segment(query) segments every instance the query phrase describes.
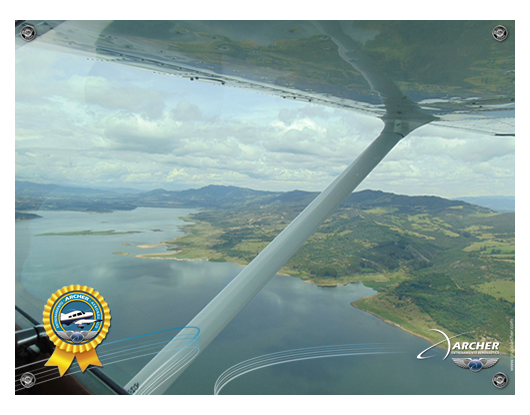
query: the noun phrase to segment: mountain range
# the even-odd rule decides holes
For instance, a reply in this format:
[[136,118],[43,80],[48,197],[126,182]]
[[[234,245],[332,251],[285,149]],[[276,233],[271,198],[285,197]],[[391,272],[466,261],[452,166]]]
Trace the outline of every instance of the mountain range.
[[[131,210],[137,207],[214,208],[229,209],[248,206],[287,205],[304,207],[308,205],[319,193],[297,190],[286,192],[260,191],[232,186],[211,185],[197,189],[174,191],[159,189],[144,192],[132,189],[97,189],[36,183],[16,180],[15,185],[15,210],[21,218],[21,212],[40,210],[70,210],[103,212],[115,210]],[[435,208],[443,208],[459,205],[462,201],[500,212],[515,212],[515,197],[464,197],[452,200],[434,196],[405,196],[380,191],[366,190],[352,193],[343,204],[367,207],[388,204],[404,207],[420,205],[430,209]]]

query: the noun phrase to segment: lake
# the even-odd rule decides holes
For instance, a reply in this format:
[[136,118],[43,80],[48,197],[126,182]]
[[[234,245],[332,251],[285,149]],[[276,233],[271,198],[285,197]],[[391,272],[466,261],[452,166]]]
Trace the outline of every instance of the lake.
[[[442,361],[447,349],[432,349],[433,358],[421,361],[415,357],[431,344],[350,305],[352,301],[377,293],[359,283],[330,288],[311,285],[296,278],[276,275],[191,365],[169,389],[168,394],[212,394],[216,380],[227,369],[245,360],[264,355],[298,349],[350,345],[372,351],[382,347],[390,353],[341,356],[286,362],[247,373],[233,380],[222,389],[222,394],[514,394],[515,378],[508,356],[500,356],[500,361],[492,368],[475,373],[455,366],[450,357]],[[97,351],[103,350],[106,343],[139,335],[184,326],[243,269],[235,264],[210,262],[205,260],[183,261],[136,258],[138,254],[166,252],[166,246],[143,249],[131,245],[156,244],[183,234],[179,227],[185,223],[181,218],[194,211],[187,209],[139,208],[133,210],[98,214],[64,211],[37,211],[42,218],[16,223],[16,304],[40,321],[44,305],[52,293],[66,285],[79,284],[94,288],[104,297],[111,311],[111,326],[107,337]],[[103,366],[103,371],[123,385],[148,361],[149,356]],[[82,230],[127,232],[136,230],[140,233],[108,235],[38,236],[43,233],[73,232]],[[492,377],[497,372],[504,372],[509,378],[509,384],[501,390],[493,386]],[[113,252],[125,252],[129,255],[118,255]]]

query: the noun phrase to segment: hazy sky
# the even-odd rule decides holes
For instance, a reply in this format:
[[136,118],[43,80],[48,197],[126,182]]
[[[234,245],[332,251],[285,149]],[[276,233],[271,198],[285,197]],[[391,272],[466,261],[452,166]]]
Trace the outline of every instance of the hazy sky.
[[[44,183],[148,189],[161,188],[173,190],[202,187],[209,184],[232,185],[262,190],[322,190],[377,136],[383,124],[376,118],[347,111],[287,100],[229,87],[213,85],[60,53],[45,51],[30,43],[16,51],[16,178]],[[515,139],[434,126],[423,126],[401,141],[398,145],[361,185],[358,190],[368,188],[403,194],[431,194],[446,197],[487,195],[515,195]]]

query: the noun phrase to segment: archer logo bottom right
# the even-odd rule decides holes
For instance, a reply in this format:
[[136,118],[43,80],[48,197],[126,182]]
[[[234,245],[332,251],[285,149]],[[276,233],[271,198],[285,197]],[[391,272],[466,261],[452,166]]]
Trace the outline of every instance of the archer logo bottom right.
[[[477,341],[467,342],[457,342],[452,346],[450,340],[463,335],[467,333],[462,333],[451,337],[447,336],[443,331],[436,329],[431,329],[431,331],[435,331],[443,335],[445,339],[429,347],[418,354],[416,358],[422,360],[434,357],[433,355],[429,356],[424,355],[429,350],[445,342],[447,343],[447,352],[442,360],[444,360],[451,354],[473,354],[477,353],[484,354],[499,354],[499,342],[496,341],[492,342]],[[500,358],[484,357],[464,357],[462,358],[452,358],[452,361],[461,368],[469,370],[476,373],[484,369],[488,369],[496,365]],[[494,386],[500,389],[505,387],[508,383],[508,378],[503,372],[497,372],[492,379]]]

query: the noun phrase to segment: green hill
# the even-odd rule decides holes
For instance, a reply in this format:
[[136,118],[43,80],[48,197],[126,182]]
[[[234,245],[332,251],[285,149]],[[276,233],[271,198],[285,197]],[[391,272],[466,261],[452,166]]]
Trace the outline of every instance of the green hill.
[[[298,277],[313,284],[331,286],[359,281],[380,291],[378,295],[362,299],[356,306],[379,316],[417,335],[433,339],[432,327],[454,334],[471,331],[473,338],[497,339],[506,352],[508,345],[509,319],[514,318],[515,284],[515,226],[513,213],[499,213],[459,201],[452,201],[436,197],[411,197],[367,190],[353,194],[320,227],[282,269],[281,273]],[[268,204],[249,204],[236,208],[208,210],[191,215],[187,219],[194,223],[186,227],[187,235],[167,242],[167,254],[141,255],[153,258],[207,258],[213,261],[227,261],[247,265],[298,214],[314,195],[302,192],[290,192],[266,200]]]
[[[431,196],[406,196],[376,191],[367,190],[354,193],[328,218],[280,271],[317,285],[332,286],[358,281],[377,290],[378,295],[361,299],[355,305],[417,335],[433,339],[432,328],[443,329],[448,335],[471,331],[472,338],[495,339],[501,342],[501,350],[508,350],[509,322],[515,312],[515,214],[497,212],[461,201]],[[117,192],[76,189],[16,182],[16,210],[23,211],[32,206],[42,209],[101,210],[134,208],[140,206],[204,208],[201,212],[189,216],[185,236],[164,242],[168,248],[167,253],[138,255],[145,258],[170,259],[189,259],[206,258],[212,261],[227,261],[246,265],[294,219],[298,213],[316,197],[317,193],[300,191],[284,192],[266,192],[227,186],[211,186],[183,191]],[[16,218],[29,218],[26,213],[16,212]]]

